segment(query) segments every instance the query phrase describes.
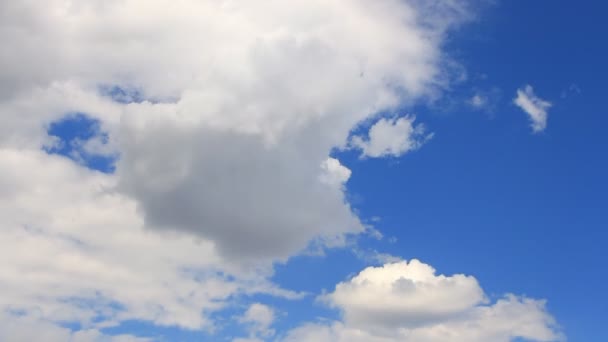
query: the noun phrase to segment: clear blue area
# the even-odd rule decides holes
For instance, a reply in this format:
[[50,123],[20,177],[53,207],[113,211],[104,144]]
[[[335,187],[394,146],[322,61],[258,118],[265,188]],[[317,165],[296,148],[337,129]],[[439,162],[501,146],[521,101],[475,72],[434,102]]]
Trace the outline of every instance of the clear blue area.
[[81,113],[76,113],[65,116],[62,120],[51,123],[48,128],[47,132],[49,136],[55,137],[59,141],[54,146],[46,149],[47,153],[62,155],[85,165],[86,167],[106,173],[112,173],[115,169],[116,156],[99,155],[87,153],[82,147],[82,143],[95,137],[100,137],[103,143],[107,143],[109,138],[107,134],[100,131],[100,121]]

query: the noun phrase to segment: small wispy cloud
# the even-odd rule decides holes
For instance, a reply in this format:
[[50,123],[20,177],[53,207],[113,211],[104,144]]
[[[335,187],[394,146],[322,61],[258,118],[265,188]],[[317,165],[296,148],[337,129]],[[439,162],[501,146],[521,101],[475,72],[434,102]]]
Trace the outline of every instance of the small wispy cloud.
[[576,84],[571,84],[569,87],[561,91],[561,98],[563,99],[567,98],[571,96],[579,95],[582,93],[582,89]]
[[482,112],[492,116],[498,107],[502,94],[500,88],[496,87],[490,87],[485,89],[481,88],[476,88],[470,97],[466,99],[467,109],[471,109],[475,111]]
[[528,114],[531,124],[534,133],[541,132],[546,128],[548,116],[548,110],[552,105],[551,103],[538,97],[534,93],[533,87],[527,84],[525,87],[518,89],[516,98],[513,100],[515,104]]
[[476,94],[470,98],[469,103],[470,105],[474,107],[479,108],[483,107],[487,102],[487,98],[479,94]]

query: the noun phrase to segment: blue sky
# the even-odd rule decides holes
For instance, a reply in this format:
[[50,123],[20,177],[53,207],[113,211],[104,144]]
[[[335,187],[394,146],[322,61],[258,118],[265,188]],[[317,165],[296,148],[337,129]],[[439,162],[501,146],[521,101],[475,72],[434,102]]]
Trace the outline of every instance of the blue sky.
[[[139,0],[101,7],[93,1],[50,19],[35,6],[3,5],[15,19],[0,26],[0,33],[15,41],[15,54],[0,58],[8,79],[0,82],[0,105],[4,126],[0,132],[0,213],[4,251],[0,287],[12,299],[0,300],[0,340],[99,341],[258,341],[607,341],[602,326],[608,311],[605,281],[608,194],[604,99],[602,82],[608,76],[605,14],[608,6],[598,1],[433,1],[389,1],[379,6],[356,1],[340,6],[297,1],[289,9],[280,4],[216,6],[210,2],[187,1],[164,12],[162,0],[147,9]],[[55,64],[54,69],[32,61],[42,52]],[[37,45],[37,35],[45,37],[46,45]],[[78,30],[63,29],[68,21]]]
[[[605,295],[605,265],[608,261],[605,244],[607,238],[606,221],[608,161],[605,156],[608,141],[601,131],[608,121],[602,104],[601,83],[607,69],[601,65],[608,51],[600,42],[607,31],[600,14],[608,8],[598,2],[587,2],[583,5],[539,1],[535,2],[502,2],[486,9],[478,20],[457,33],[449,43],[450,50],[465,66],[470,78],[455,87],[449,95],[450,109],[443,110],[441,101],[437,106],[408,109],[426,122],[436,134],[432,141],[415,153],[389,160],[360,160],[352,153],[340,154],[341,159],[354,173],[348,184],[349,194],[360,199],[356,205],[363,217],[381,217],[374,225],[385,235],[398,238],[395,243],[367,241],[363,244],[408,259],[416,257],[428,262],[445,273],[462,272],[476,275],[490,295],[511,292],[549,299],[549,307],[572,341],[604,341],[608,336],[599,328],[608,314],[608,300]],[[532,83],[542,97],[552,100],[548,128],[540,134],[531,134],[524,113],[512,103],[514,91],[524,83]],[[311,272],[326,280],[328,276],[324,264],[346,277],[360,266],[337,257],[342,268],[324,259],[308,263],[295,260],[294,264],[307,269],[305,276],[297,281],[308,285]],[[472,109],[462,102],[478,91],[494,94],[496,103],[489,113]]]

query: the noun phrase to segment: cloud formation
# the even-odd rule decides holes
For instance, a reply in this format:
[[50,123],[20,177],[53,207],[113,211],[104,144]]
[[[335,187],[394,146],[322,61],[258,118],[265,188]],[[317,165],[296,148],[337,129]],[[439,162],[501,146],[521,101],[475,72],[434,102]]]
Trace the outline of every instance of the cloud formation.
[[[76,322],[85,327],[98,328],[114,325],[125,320],[145,320],[161,325],[174,325],[191,329],[207,329],[214,325],[208,319],[207,313],[222,309],[231,295],[246,292],[251,285],[251,291],[274,292],[272,286],[265,284],[262,274],[245,279],[246,274],[222,261],[209,241],[165,234],[152,234],[144,229],[142,217],[137,213],[135,201],[111,190],[116,180],[111,176],[85,169],[68,159],[38,151],[21,151],[0,149],[0,182],[3,190],[0,195],[0,238],[2,245],[0,252],[0,290],[6,295],[0,298],[0,312],[17,317],[36,312],[39,321],[58,322]],[[240,280],[228,280],[230,273],[238,276]]]
[[[84,150],[120,156],[116,166],[117,191],[134,200],[145,221],[145,228],[180,232],[210,240],[221,257],[243,262],[283,259],[305,249],[311,241],[322,246],[340,246],[348,235],[361,233],[365,229],[346,201],[342,186],[327,182],[327,159],[333,149],[347,145],[351,130],[377,113],[435,94],[445,83],[441,46],[445,32],[468,17],[463,1],[358,1],[342,2],[308,1],[250,3],[246,2],[142,0],[69,2],[52,0],[43,8],[33,1],[1,2],[0,35],[14,47],[0,58],[7,69],[0,86],[3,120],[1,140],[5,146],[35,148],[52,143],[44,128],[69,113],[82,112],[99,122],[108,142],[82,142]],[[389,124],[377,123],[363,147],[366,154],[400,154],[417,144],[415,140],[396,137],[390,146],[382,146],[382,134],[419,134],[405,117]],[[39,63],[31,57],[44,55],[47,63]]]
[[481,342],[508,342],[518,338],[534,341],[559,341],[563,337],[555,327],[553,318],[546,312],[544,301],[508,295],[491,304],[474,277],[458,274],[450,276],[438,275],[432,267],[417,260],[386,264],[382,266],[366,268],[351,279],[338,284],[334,291],[323,296],[321,300],[342,313],[342,320],[330,323],[313,323],[305,324],[289,332],[283,341],[290,342],[368,341],[389,342],[395,341],[430,342],[460,341]]
[[0,341],[23,342],[38,341],[43,340],[46,342],[64,342],[68,341],[73,342],[152,342],[152,339],[139,337],[127,334],[117,335],[108,335],[104,334],[97,329],[84,329],[77,331],[51,323],[32,315],[8,315],[0,314]]
[[234,342],[257,341],[263,339],[267,339],[272,337],[275,333],[274,329],[270,328],[275,319],[275,311],[270,307],[260,303],[252,303],[240,318],[238,319],[241,324],[245,325],[248,331],[249,335],[247,338],[238,338],[232,341]]
[[[312,242],[323,247],[343,246],[347,237],[366,230],[346,199],[344,187],[352,172],[330,155],[333,149],[348,147],[351,132],[381,112],[394,112],[398,107],[435,95],[447,83],[441,46],[446,32],[467,18],[464,2],[451,0],[421,1],[390,0],[381,2],[361,0],[342,2],[309,0],[253,2],[183,0],[88,0],[84,1],[48,0],[43,7],[34,0],[0,1],[0,38],[12,47],[0,55],[0,265],[0,320],[0,337],[16,341],[28,331],[43,329],[59,340],[135,339],[131,336],[107,337],[101,330],[131,320],[195,330],[213,330],[212,314],[222,310],[241,294],[262,293],[296,299],[298,295],[268,282],[273,264],[305,250]],[[358,146],[367,156],[400,155],[419,146],[428,136],[411,116],[392,120],[379,119]],[[46,152],[61,139],[49,131],[53,124],[79,112],[97,123],[95,137],[73,141],[81,156],[94,155],[117,157],[116,172],[107,174],[86,167],[86,163]],[[472,279],[457,277],[454,292],[468,294],[452,307],[417,312],[422,323],[472,307],[480,318],[484,312],[476,306],[479,294]],[[322,329],[350,334],[351,322],[362,326],[369,309],[350,304],[347,284],[327,297],[330,304],[347,312],[347,321]],[[265,338],[273,318],[267,306],[253,305],[242,320],[258,327],[251,339]],[[398,300],[396,310],[416,311],[416,302]],[[74,332],[61,326],[67,322],[79,325],[82,331]]]
[[361,149],[361,157],[377,157],[392,156],[397,157],[421,147],[427,141],[432,138],[433,134],[426,134],[426,127],[422,124],[414,125],[415,117],[409,116],[410,117],[392,118],[393,119],[382,118],[372,125],[368,133],[368,137],[354,136],[351,140],[351,145],[355,148]]
[[515,104],[528,114],[533,132],[537,133],[538,132],[544,131],[547,125],[548,114],[548,110],[552,105],[551,103],[542,99],[535,95],[532,86],[526,85],[524,88],[518,89],[516,98],[513,100]]

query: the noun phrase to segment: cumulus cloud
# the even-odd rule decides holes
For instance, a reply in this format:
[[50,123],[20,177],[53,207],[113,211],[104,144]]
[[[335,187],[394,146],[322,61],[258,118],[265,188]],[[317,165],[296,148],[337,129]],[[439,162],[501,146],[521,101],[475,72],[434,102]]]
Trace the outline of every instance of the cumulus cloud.
[[86,328],[97,329],[118,324],[126,320],[144,320],[166,326],[177,326],[188,329],[212,329],[214,324],[209,318],[209,314],[224,308],[233,295],[259,292],[292,298],[297,295],[277,288],[263,279],[270,271],[262,269],[243,270],[237,265],[233,266],[220,259],[211,241],[172,234],[152,233],[144,227],[143,219],[137,211],[135,201],[115,191],[115,177],[86,169],[68,159],[38,151],[0,149],[0,242],[0,289],[5,295],[0,298],[0,313],[24,315],[34,314],[47,325],[62,322],[75,322]]
[[[145,221],[144,227],[167,231],[177,231],[209,240],[224,258],[244,262],[283,259],[306,248],[310,241],[333,246],[346,235],[360,233],[365,229],[345,199],[342,183],[346,171],[328,176],[327,159],[332,149],[346,145],[350,130],[377,113],[434,94],[445,82],[441,46],[445,31],[468,18],[463,1],[389,1],[381,2],[269,1],[262,4],[243,2],[143,0],[70,2],[51,0],[42,9],[35,1],[1,2],[0,36],[13,47],[1,57],[5,76],[0,85],[0,105],[3,113],[2,142],[9,146],[35,148],[50,142],[44,128],[70,112],[83,112],[100,122],[100,129],[107,134],[108,144],[93,140],[82,144],[84,151],[121,156],[116,166],[117,191],[134,200]],[[363,149],[369,154],[402,153],[418,144],[413,140],[398,140],[389,146],[378,146],[376,133]],[[407,134],[411,119],[401,119],[387,124],[378,123],[375,130]],[[45,63],[39,63],[34,56],[45,56]]]
[[387,342],[396,341],[437,342],[452,341],[507,342],[519,338],[535,341],[556,341],[562,339],[555,327],[553,318],[546,312],[544,301],[508,295],[491,304],[474,277],[460,274],[450,276],[438,275],[432,267],[416,260],[385,264],[380,267],[368,267],[351,279],[338,284],[334,291],[321,297],[322,301],[342,312],[343,320],[327,324],[317,323],[304,324],[288,333],[284,341],[304,342],[309,341],[378,341]]
[[249,333],[249,337],[245,338],[237,338],[232,342],[255,341],[261,338],[269,338],[275,334],[275,330],[270,328],[275,319],[275,311],[270,307],[260,303],[252,303],[240,318],[238,319],[241,324],[245,325]]
[[[333,149],[348,146],[350,131],[379,114],[435,94],[446,82],[441,48],[445,32],[468,17],[462,1],[374,1],[358,0],[343,2],[308,0],[253,2],[215,1],[126,0],[46,1],[0,1],[0,38],[12,47],[0,55],[0,277],[0,311],[16,320],[36,312],[33,324],[49,326],[63,339],[74,339],[61,323],[79,323],[85,334],[97,335],[104,327],[135,319],[189,329],[212,329],[210,314],[224,308],[233,297],[243,293],[262,292],[294,298],[299,296],[267,282],[274,263],[302,251],[313,241],[329,246],[340,245],[346,235],[364,232],[364,227],[345,198],[344,185],[352,172],[329,154]],[[58,141],[47,132],[51,124],[73,113],[83,113],[98,122],[101,135],[75,143],[84,153],[119,157],[114,174],[103,174],[57,155],[49,155],[42,150]],[[416,148],[429,137],[413,118],[380,119],[356,145],[368,156],[399,155]],[[473,279],[456,277],[451,283],[431,285],[468,295],[440,310],[422,310],[416,301],[396,301],[395,312],[420,310],[422,324],[450,315],[468,305],[481,315]],[[350,321],[361,325],[369,309],[348,304],[347,284],[327,298],[330,305],[343,309],[348,320],[326,329],[352,329]],[[14,341],[16,332],[0,324],[1,336]],[[398,282],[401,291],[408,291],[409,281]]]
[[536,96],[531,85],[526,85],[524,88],[518,89],[516,98],[512,101],[525,112],[526,112],[530,119],[533,132],[540,132],[545,130],[547,124],[548,114],[548,110],[552,105],[551,103]]
[[361,149],[361,157],[367,157],[400,156],[408,152],[419,148],[427,141],[432,138],[433,134],[426,134],[426,127],[422,124],[414,125],[415,117],[409,115],[408,117],[394,118],[390,119],[382,118],[372,125],[368,133],[368,137],[355,136],[351,139],[351,143],[354,148]]

